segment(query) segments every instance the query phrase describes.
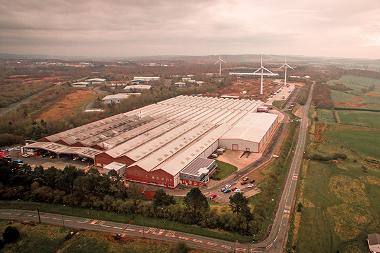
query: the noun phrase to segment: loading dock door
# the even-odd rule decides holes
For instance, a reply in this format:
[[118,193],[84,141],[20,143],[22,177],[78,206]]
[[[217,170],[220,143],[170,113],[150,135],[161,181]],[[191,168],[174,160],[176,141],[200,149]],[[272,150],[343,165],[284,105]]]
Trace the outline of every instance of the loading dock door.
[[239,148],[238,149],[238,144],[232,144],[232,149],[233,151],[237,151]]

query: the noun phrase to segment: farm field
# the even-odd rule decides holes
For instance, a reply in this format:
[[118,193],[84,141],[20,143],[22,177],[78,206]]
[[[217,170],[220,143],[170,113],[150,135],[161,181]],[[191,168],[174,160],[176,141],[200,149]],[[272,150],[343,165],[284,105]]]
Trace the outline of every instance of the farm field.
[[64,118],[73,116],[80,110],[88,103],[92,101],[97,98],[97,93],[93,90],[74,90],[66,95],[56,103],[51,106],[44,111],[35,118],[42,119],[46,121],[55,121]]
[[[369,252],[366,240],[369,233],[379,233],[380,223],[380,203],[378,199],[380,195],[380,153],[378,149],[380,142],[380,127],[379,112],[347,110],[337,110],[340,119],[340,123],[329,122],[330,115],[334,116],[332,110],[317,109],[318,121],[313,121],[310,130],[312,135],[318,134],[318,138],[312,139],[307,149],[307,154],[310,160],[305,159],[300,178],[298,196],[298,209],[295,215],[291,240],[292,252],[350,252]],[[374,79],[348,76],[343,76],[340,81],[344,81],[344,85],[352,89],[344,92],[331,89],[332,97],[336,105],[341,101],[351,99],[351,106],[355,103],[361,103],[364,108],[373,108],[380,107],[380,97],[370,96],[379,90],[378,80]],[[317,157],[330,157],[334,154],[339,154],[348,158],[333,160],[320,159]],[[372,92],[362,92],[371,85],[377,85]]]
[[[15,243],[7,245],[4,249],[4,253],[10,253],[15,252],[19,253],[34,252],[42,253],[61,252],[65,253],[76,252],[84,253],[101,252],[146,252],[169,253],[175,245],[173,244],[144,239],[141,239],[125,237],[120,240],[115,240],[111,234],[102,233],[90,231],[81,231],[68,240],[65,240],[66,235],[71,231],[66,228],[40,224],[36,225],[14,223],[11,225],[18,228],[21,235],[21,239]],[[0,221],[0,230],[3,231],[9,225],[7,221]],[[200,251],[196,251],[204,253],[210,251]]]
[[338,113],[342,123],[344,124],[362,126],[373,128],[380,128],[380,112],[374,112],[346,110],[339,110]]
[[[375,131],[363,134],[363,129],[347,126],[343,128],[331,125],[327,127],[325,141],[319,145],[312,144],[309,151],[316,152],[324,155],[331,153],[342,153],[348,156],[347,160],[330,161],[326,162],[311,160],[302,172],[302,182],[304,189],[298,201],[303,204],[296,247],[296,252],[367,252],[366,238],[368,233],[378,232],[380,225],[380,205],[378,201],[380,194],[380,173],[378,161],[380,155],[370,151],[376,149],[380,140],[376,135]],[[357,137],[349,142],[341,141],[353,136]],[[366,145],[358,145],[361,141]]]
[[331,90],[331,95],[333,100],[336,107],[358,108],[365,109],[369,109],[380,110],[380,80],[376,79],[357,76],[343,75],[340,79],[336,80],[329,81],[328,84],[331,85],[342,84],[350,90],[345,91],[335,90]]
[[317,112],[318,120],[327,123],[334,123],[336,122],[333,114],[333,111],[325,109],[318,109]]

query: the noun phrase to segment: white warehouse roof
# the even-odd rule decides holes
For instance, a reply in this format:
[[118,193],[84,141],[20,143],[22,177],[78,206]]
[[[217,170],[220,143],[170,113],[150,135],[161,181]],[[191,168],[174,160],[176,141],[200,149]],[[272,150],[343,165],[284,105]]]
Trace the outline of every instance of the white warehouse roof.
[[225,134],[220,139],[238,139],[250,141],[259,143],[265,135],[270,127],[274,124],[278,117],[278,115],[269,113],[257,113],[251,112],[246,115],[235,125]]
[[105,100],[120,99],[125,99],[129,97],[131,95],[123,93],[122,93],[118,93],[113,95],[109,95],[105,96],[102,100],[104,101]]

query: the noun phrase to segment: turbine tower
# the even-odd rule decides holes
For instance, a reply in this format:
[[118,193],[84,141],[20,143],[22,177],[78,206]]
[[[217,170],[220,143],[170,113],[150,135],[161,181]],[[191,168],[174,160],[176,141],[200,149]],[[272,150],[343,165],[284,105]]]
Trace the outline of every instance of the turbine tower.
[[225,63],[225,62],[219,55],[219,57],[215,64],[218,64],[219,62],[219,76],[221,76],[222,72],[222,62]]
[[288,64],[287,65],[287,60],[285,55],[285,63],[279,68],[284,68],[284,86],[288,85],[287,84],[287,69],[289,68],[293,70],[295,69]]
[[260,87],[260,95],[263,95],[263,76],[274,76],[278,75],[274,73],[269,70],[263,66],[262,54],[261,57],[261,64],[260,68],[255,71],[254,74],[255,75],[259,75],[261,76]]

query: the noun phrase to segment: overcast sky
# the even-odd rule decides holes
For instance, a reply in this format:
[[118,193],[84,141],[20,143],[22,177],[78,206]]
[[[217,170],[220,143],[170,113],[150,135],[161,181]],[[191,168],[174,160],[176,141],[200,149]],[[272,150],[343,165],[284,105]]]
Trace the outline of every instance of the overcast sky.
[[374,58],[380,58],[380,0],[260,0],[124,0],[107,0],[102,1],[82,0],[0,0],[0,53],[61,55],[74,56],[114,57],[181,54],[189,55],[264,53],[269,54]]

